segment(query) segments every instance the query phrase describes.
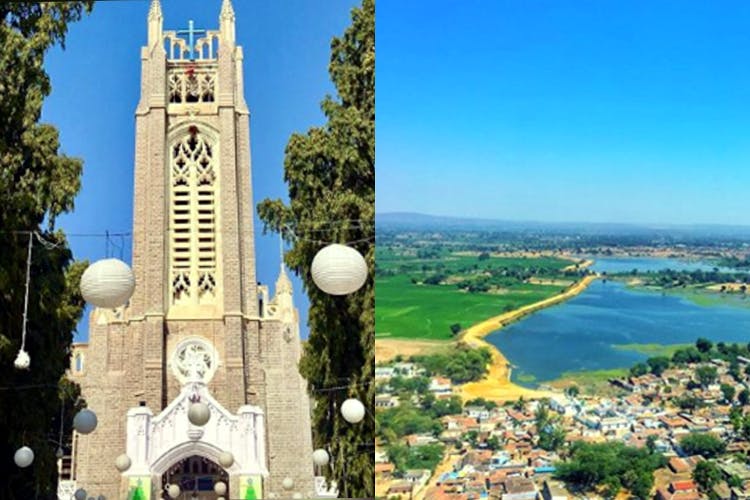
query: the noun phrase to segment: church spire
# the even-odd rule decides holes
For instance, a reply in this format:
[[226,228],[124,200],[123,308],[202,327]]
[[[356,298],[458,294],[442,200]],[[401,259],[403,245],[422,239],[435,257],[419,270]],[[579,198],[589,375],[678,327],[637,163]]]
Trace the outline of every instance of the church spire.
[[156,18],[162,19],[162,12],[160,0],[152,0],[149,11],[149,17],[148,15],[149,20]]
[[163,17],[160,0],[152,0],[151,3],[148,15],[148,45],[151,47],[161,42],[162,37]]
[[228,17],[234,18],[234,10],[232,5],[231,0],[223,0],[220,16],[221,18]]
[[284,267],[283,261],[280,266],[280,273],[276,283],[275,293],[277,297],[281,294],[285,294],[292,295],[293,292],[292,283],[285,270],[285,265]]
[[220,31],[223,39],[233,45],[235,42],[235,15],[231,0],[223,0],[219,18],[220,20]]

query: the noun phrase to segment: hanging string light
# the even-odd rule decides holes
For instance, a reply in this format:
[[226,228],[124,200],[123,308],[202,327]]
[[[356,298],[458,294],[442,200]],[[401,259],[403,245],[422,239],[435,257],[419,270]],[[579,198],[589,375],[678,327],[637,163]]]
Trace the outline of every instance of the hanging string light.
[[360,400],[353,398],[349,398],[342,403],[341,408],[341,414],[346,421],[350,423],[358,423],[363,420],[365,413],[365,407]]
[[19,468],[25,468],[31,465],[34,459],[34,454],[32,450],[27,446],[23,446],[16,451],[14,455],[14,461]]
[[210,420],[211,414],[209,406],[202,402],[199,401],[191,403],[191,404],[188,410],[188,418],[190,422],[194,425],[199,426],[203,426]]
[[226,469],[232,466],[234,462],[234,457],[232,453],[226,451],[219,454],[218,461],[221,466]]
[[175,484],[169,484],[167,487],[167,493],[169,497],[173,499],[177,498],[180,494],[181,490],[179,486]]
[[30,366],[30,356],[25,350],[25,343],[27,330],[28,308],[30,281],[31,263],[33,240],[34,233],[29,232],[29,238],[27,256],[26,274],[24,306],[22,325],[22,337],[21,346],[14,363],[15,368],[20,369],[28,369]]
[[58,446],[56,452],[56,458],[59,459],[63,458],[64,452],[62,448],[64,417],[65,400],[61,397],[60,425],[58,439]]
[[214,492],[218,495],[223,496],[227,491],[227,484],[221,481],[219,481],[215,483],[214,488]]
[[285,477],[282,482],[282,486],[286,491],[291,490],[294,486],[294,480],[290,477]]
[[329,462],[330,458],[327,450],[321,448],[313,451],[313,463],[317,466],[321,467],[326,466]]
[[129,456],[125,454],[121,454],[116,458],[115,462],[115,466],[117,470],[121,473],[127,471],[130,467],[132,462]]
[[84,272],[81,278],[80,287],[82,295],[87,302],[97,307],[104,308],[116,308],[126,304],[134,292],[135,286],[134,274],[128,265],[119,259],[107,258],[96,262],[88,267]]
[[347,295],[360,289],[367,279],[368,269],[366,261],[358,251],[348,246],[339,244],[331,244],[320,250],[313,259],[311,266],[312,279],[321,290],[331,295]]
[[73,425],[76,431],[81,434],[88,434],[92,432],[96,429],[98,422],[96,414],[92,411],[88,409],[84,409],[79,411],[74,418]]

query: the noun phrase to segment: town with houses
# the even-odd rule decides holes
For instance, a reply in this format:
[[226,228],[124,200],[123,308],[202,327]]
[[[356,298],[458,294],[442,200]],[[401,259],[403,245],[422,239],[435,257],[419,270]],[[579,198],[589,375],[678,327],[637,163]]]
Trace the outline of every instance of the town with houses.
[[[379,498],[440,500],[445,499],[559,500],[577,498],[640,498],[626,491],[610,496],[600,488],[581,489],[560,479],[557,468],[566,461],[566,452],[576,443],[619,443],[638,449],[648,449],[664,458],[654,472],[649,497],[661,500],[731,499],[750,498],[750,468],[747,463],[750,446],[750,418],[745,416],[750,397],[750,359],[742,356],[707,358],[708,352],[700,362],[671,363],[651,371],[632,369],[630,376],[610,380],[607,395],[584,395],[575,388],[557,391],[545,399],[497,403],[481,400],[464,402],[458,399],[458,386],[447,378],[431,374],[414,361],[399,359],[376,367],[378,435],[376,451],[376,474]],[[425,405],[436,406],[435,401],[450,401],[460,404],[444,405],[438,425],[412,433],[408,426],[398,426],[400,407],[426,414]],[[558,426],[558,442],[540,446],[539,415]],[[426,466],[410,469],[410,464],[427,458],[436,449],[442,453]]]

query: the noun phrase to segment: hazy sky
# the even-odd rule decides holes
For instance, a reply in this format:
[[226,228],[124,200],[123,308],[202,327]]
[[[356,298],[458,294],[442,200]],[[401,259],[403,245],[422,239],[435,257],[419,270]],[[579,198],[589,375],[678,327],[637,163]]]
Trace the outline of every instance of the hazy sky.
[[409,1],[381,0],[377,6],[377,212],[403,211],[522,220],[670,223],[717,223],[750,224],[747,202],[750,186],[750,5],[745,1],[703,1],[519,0]]
[[[60,219],[59,225],[69,233],[100,233],[132,230],[132,211],[134,152],[134,113],[140,90],[140,50],[146,39],[148,0],[97,2],[93,13],[71,27],[65,52],[55,48],[47,57],[46,67],[52,79],[53,93],[45,103],[43,119],[59,126],[63,153],[85,159],[82,191],[77,198],[75,212]],[[238,43],[244,47],[246,98],[251,111],[251,131],[254,203],[268,197],[286,199],[287,189],[283,181],[283,153],[290,134],[325,122],[318,104],[326,94],[335,92],[327,73],[331,38],[341,34],[350,23],[350,9],[359,2],[352,0],[285,0],[281,2],[234,0]],[[184,29],[189,19],[194,19],[196,28],[217,29],[221,0],[162,0],[166,29]],[[279,273],[279,244],[277,235],[261,236],[262,226],[256,217],[256,246],[258,279],[272,287]],[[76,258],[95,260],[105,257],[105,241],[101,238],[70,237]],[[303,336],[307,334],[307,299],[303,296],[301,283],[293,277],[297,305],[301,311]],[[125,240],[124,259],[129,262],[132,243],[129,237]],[[80,340],[88,337],[85,320],[76,338]]]

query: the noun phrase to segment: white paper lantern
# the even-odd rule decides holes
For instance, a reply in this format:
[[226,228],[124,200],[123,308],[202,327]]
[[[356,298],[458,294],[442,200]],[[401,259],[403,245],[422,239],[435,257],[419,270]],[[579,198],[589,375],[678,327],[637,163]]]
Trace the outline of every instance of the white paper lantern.
[[329,462],[329,456],[328,452],[324,449],[316,449],[313,453],[313,463],[317,466],[326,466]]
[[135,280],[133,272],[127,264],[118,259],[104,259],[96,262],[86,269],[81,278],[80,288],[83,298],[92,305],[102,308],[115,308],[126,304],[132,295],[135,287]]
[[289,477],[285,477],[282,482],[282,487],[286,490],[291,490],[294,486],[294,481],[293,479]]
[[64,452],[62,448],[60,447],[58,447],[55,454],[57,459],[59,459],[63,458],[64,454]]
[[359,400],[352,398],[345,400],[341,406],[341,413],[345,420],[350,423],[358,423],[364,418],[365,412],[365,407]]
[[115,462],[115,466],[119,472],[125,472],[130,468],[131,464],[131,460],[127,454],[121,454],[116,458]]
[[27,351],[20,349],[14,362],[15,369],[28,369],[30,366],[30,357]]
[[167,488],[167,492],[171,499],[172,498],[176,498],[180,495],[181,491],[178,485],[174,484],[170,484]]
[[74,498],[77,500],[86,500],[87,494],[87,492],[83,489],[80,489],[80,488],[76,490],[74,494]]
[[188,410],[188,418],[190,422],[194,425],[199,426],[203,426],[209,421],[211,414],[209,407],[204,403],[198,402],[191,404]]
[[27,446],[23,446],[16,451],[14,455],[14,460],[17,466],[21,468],[25,468],[31,465],[34,459],[34,454],[32,450]]
[[367,279],[368,275],[368,269],[366,261],[358,251],[348,246],[339,244],[331,244],[320,250],[315,256],[311,265],[311,272],[314,283],[323,291],[332,295],[346,295],[354,292],[361,288]]
[[76,431],[81,434],[88,434],[92,432],[96,429],[98,422],[96,414],[92,411],[88,409],[83,409],[76,414],[73,421],[73,426]]
[[226,469],[232,466],[234,462],[234,458],[232,453],[224,451],[218,456],[218,461],[221,466]]
[[222,495],[226,494],[227,489],[227,485],[224,482],[220,481],[214,484],[214,490],[217,495]]

